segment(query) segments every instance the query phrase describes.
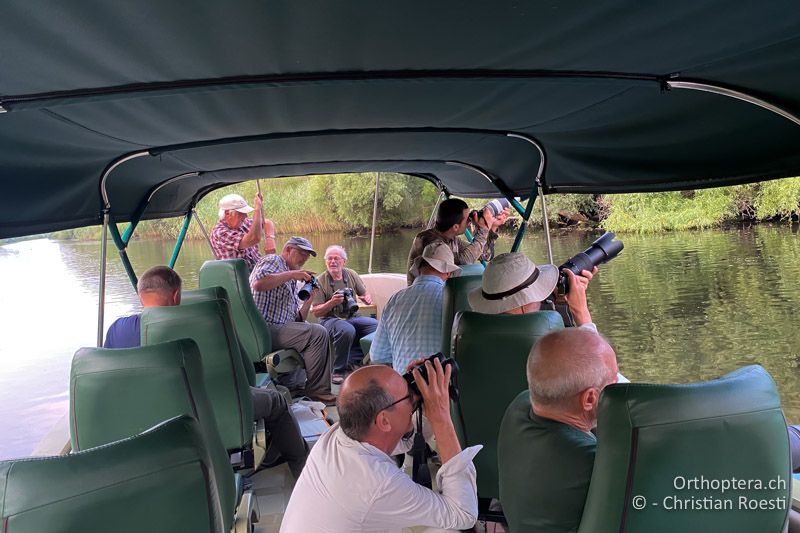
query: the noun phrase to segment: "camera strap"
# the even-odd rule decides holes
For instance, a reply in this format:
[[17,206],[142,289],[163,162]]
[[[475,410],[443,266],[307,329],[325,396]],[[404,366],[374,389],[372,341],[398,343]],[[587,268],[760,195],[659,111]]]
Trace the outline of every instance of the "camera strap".
[[421,403],[416,412],[417,416],[416,428],[412,448],[412,480],[416,483],[431,489],[432,487],[430,470],[428,464],[428,446],[424,438],[422,427],[422,410]]

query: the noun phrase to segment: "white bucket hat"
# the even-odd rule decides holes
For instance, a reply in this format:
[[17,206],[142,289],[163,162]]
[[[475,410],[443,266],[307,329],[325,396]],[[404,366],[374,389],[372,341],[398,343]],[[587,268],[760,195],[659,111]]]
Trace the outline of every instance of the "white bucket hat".
[[234,210],[244,214],[248,214],[254,210],[240,194],[228,194],[220,199],[219,206],[220,211]]
[[523,254],[518,252],[501,254],[494,258],[487,266],[483,274],[482,287],[471,291],[467,297],[472,310],[487,314],[499,314],[529,303],[544,301],[553,291],[560,276],[557,267],[549,264],[538,266]]
[[417,257],[413,262],[410,271],[417,278],[420,274],[419,269],[423,260],[436,270],[442,273],[451,273],[455,276],[461,275],[461,268],[455,264],[452,251],[443,241],[436,241],[427,245],[424,249],[421,256]]

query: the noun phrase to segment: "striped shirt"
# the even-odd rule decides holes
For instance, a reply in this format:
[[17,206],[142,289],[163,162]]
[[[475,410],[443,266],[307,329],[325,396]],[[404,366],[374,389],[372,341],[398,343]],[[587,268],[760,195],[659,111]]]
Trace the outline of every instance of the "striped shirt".
[[244,249],[239,248],[241,242],[243,238],[249,231],[252,225],[252,220],[248,218],[243,221],[239,228],[230,228],[224,221],[220,220],[212,230],[210,237],[212,247],[216,260],[242,258],[247,262],[248,269],[252,271],[259,259],[258,245],[254,245]]
[[290,280],[267,291],[258,291],[253,288],[255,282],[271,274],[286,272],[290,270],[284,259],[279,255],[266,255],[257,263],[250,276],[249,281],[256,305],[260,312],[268,323],[279,325],[297,320],[301,302],[297,296],[298,289],[296,281]]
[[440,351],[442,343],[442,316],[444,280],[431,274],[417,277],[411,286],[393,295],[384,308],[370,351],[371,362],[382,363],[391,363],[395,370],[402,373],[410,362],[416,358],[429,356]]

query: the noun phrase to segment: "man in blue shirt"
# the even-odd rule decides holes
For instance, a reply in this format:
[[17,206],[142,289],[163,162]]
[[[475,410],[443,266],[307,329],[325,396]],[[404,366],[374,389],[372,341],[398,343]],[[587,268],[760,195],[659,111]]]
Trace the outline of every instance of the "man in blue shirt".
[[394,294],[386,304],[370,350],[371,361],[377,363],[391,363],[395,370],[402,373],[410,362],[420,357],[425,357],[440,351],[442,339],[442,320],[443,292],[445,281],[449,278],[460,274],[461,270],[455,263],[453,254],[449,246],[441,241],[435,241],[424,248],[422,255],[413,260],[411,271],[415,279],[411,286]]
[[[156,266],[147,270],[138,281],[137,286],[138,295],[143,307],[175,306],[180,304],[181,296],[181,278],[174,270],[165,266]],[[108,329],[103,347],[108,348],[127,348],[140,346],[140,314],[136,314],[119,318]]]
[[[295,478],[300,476],[307,454],[307,447],[300,433],[298,425],[289,412],[286,400],[275,390],[250,387],[253,404],[253,421],[264,419],[266,428],[274,439],[276,448],[287,463]],[[166,266],[156,266],[149,269],[142,275],[137,284],[137,291],[143,307],[179,306],[181,299],[181,278],[174,270]],[[104,348],[132,348],[141,346],[141,336],[140,313],[118,319],[109,327],[104,344]]]

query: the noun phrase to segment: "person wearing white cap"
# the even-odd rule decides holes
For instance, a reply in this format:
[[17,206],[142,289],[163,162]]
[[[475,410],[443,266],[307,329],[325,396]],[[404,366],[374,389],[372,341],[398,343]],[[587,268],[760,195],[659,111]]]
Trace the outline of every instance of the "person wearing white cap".
[[[219,200],[219,221],[212,230],[210,237],[212,248],[216,259],[228,259],[243,258],[251,271],[260,258],[258,246],[263,234],[264,238],[265,255],[276,253],[274,223],[268,219],[262,219],[262,198],[258,193],[254,199],[255,208],[250,206],[243,197],[237,194],[228,194]],[[252,221],[247,217],[250,212],[254,213]]]
[[[555,291],[559,276],[558,268],[549,264],[538,266],[523,254],[518,252],[500,254],[487,265],[483,275],[481,287],[470,292],[467,297],[472,310],[487,314],[523,314],[539,311],[542,301]],[[583,270],[580,276],[566,269],[564,271],[568,278],[569,291],[564,297],[576,325],[596,331],[587,305],[586,290],[589,282],[597,271],[596,266],[592,272]]]
[[395,370],[402,373],[412,360],[431,355],[440,351],[442,339],[442,319],[443,293],[445,281],[452,276],[460,276],[461,270],[455,263],[452,251],[449,246],[441,241],[435,241],[424,248],[421,255],[414,260],[410,268],[415,278],[411,286],[394,294],[386,304],[370,350],[371,361],[377,363],[391,363]]

